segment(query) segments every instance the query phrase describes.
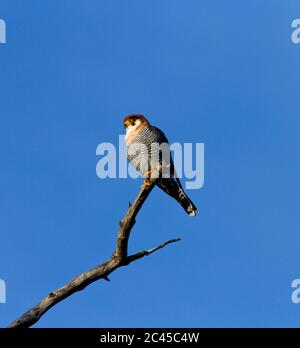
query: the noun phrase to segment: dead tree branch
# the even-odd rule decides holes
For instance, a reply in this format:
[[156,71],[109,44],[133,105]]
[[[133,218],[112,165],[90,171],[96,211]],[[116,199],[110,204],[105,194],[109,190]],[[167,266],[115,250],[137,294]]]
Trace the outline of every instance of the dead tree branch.
[[149,255],[170,244],[179,241],[180,238],[173,239],[165,242],[151,249],[145,251],[141,251],[135,254],[128,256],[128,244],[131,230],[135,223],[135,219],[139,211],[151,192],[155,184],[155,180],[153,180],[148,188],[142,188],[132,205],[130,205],[124,217],[120,222],[116,246],[115,250],[111,258],[88,271],[79,275],[62,287],[48,294],[44,299],[13,322],[7,327],[12,328],[29,328],[34,324],[51,308],[76,292],[80,291],[92,283],[100,279],[103,279],[109,281],[108,275],[122,266],[125,266],[139,259]]

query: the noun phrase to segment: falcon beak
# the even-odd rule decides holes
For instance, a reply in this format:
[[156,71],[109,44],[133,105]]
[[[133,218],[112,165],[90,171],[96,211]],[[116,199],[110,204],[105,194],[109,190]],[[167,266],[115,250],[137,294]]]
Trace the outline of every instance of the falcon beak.
[[124,127],[126,128],[131,125],[131,121],[130,120],[126,120],[124,123]]

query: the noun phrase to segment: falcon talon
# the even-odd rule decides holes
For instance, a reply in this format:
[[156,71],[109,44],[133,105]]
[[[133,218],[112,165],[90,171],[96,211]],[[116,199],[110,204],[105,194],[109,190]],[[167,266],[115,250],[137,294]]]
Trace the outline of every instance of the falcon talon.
[[147,178],[141,186],[142,189],[144,189],[148,188],[151,184],[151,183],[149,179],[148,180]]
[[148,171],[144,174],[145,179],[146,177],[148,180],[151,176],[152,170]]

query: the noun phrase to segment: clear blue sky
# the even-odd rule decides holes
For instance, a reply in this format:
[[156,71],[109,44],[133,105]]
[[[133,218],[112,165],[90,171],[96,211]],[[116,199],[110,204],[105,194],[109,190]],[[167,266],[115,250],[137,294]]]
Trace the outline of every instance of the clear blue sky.
[[188,192],[200,211],[198,218],[191,218],[171,199],[155,188],[138,217],[130,242],[131,252],[151,247],[167,239],[180,236],[182,241],[112,274],[110,283],[100,281],[56,306],[42,318],[36,327],[240,327],[300,326],[300,306],[291,302],[291,281],[300,277],[300,217],[299,112],[300,46],[291,42],[291,21],[300,17],[299,1],[271,0],[242,1],[238,0],[129,0],[107,1],[101,0],[35,1],[0,0],[0,15],[7,23],[7,45],[0,45],[0,193],[1,220],[0,277],[7,282],[7,304],[0,304],[0,326],[4,326],[35,304],[45,295],[80,273],[107,259],[112,253],[119,221],[139,190],[141,180],[125,179],[100,180],[95,174],[97,145],[104,141],[115,143],[123,132],[122,119],[127,113],[143,113],[166,133],[171,142],[205,142],[205,184],[203,189]]

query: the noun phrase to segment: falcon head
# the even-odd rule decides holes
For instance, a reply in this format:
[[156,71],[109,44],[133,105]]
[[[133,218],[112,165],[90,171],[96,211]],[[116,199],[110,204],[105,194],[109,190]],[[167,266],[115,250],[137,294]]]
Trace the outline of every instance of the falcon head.
[[125,117],[123,123],[126,130],[126,131],[131,130],[131,131],[141,126],[148,125],[149,123],[149,122],[143,115],[137,114],[133,114]]
[[134,142],[137,136],[141,133],[145,126],[149,125],[149,123],[147,119],[142,115],[138,114],[133,114],[125,117],[123,123],[126,130],[126,134],[125,139],[127,145]]

